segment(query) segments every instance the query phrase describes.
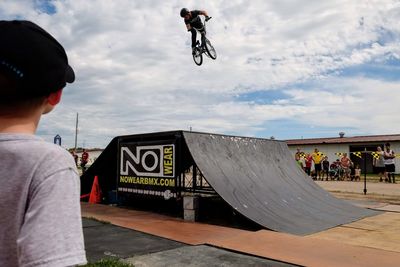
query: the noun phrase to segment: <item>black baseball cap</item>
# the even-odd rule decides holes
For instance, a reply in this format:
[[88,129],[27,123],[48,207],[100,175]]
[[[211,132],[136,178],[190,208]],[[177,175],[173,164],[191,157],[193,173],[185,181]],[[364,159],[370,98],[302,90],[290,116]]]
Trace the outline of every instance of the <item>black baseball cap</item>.
[[51,35],[33,22],[22,20],[6,21],[0,20],[0,73],[6,76],[13,84],[13,91],[7,90],[7,88],[0,88],[0,97],[17,95],[23,97],[35,97],[44,96],[57,91],[65,87],[67,83],[72,83],[75,79],[75,75],[73,69],[68,63],[68,59],[65,51],[61,44]]

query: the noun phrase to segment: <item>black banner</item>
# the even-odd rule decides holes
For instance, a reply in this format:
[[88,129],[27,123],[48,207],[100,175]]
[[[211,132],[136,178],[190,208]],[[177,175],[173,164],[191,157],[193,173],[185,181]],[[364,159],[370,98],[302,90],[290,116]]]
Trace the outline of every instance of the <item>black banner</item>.
[[119,161],[118,186],[118,191],[123,192],[139,194],[144,194],[158,196],[162,196],[167,199],[172,197],[176,197],[175,188],[176,181],[175,174],[176,170],[175,165],[175,144],[150,144],[126,143],[119,146]]

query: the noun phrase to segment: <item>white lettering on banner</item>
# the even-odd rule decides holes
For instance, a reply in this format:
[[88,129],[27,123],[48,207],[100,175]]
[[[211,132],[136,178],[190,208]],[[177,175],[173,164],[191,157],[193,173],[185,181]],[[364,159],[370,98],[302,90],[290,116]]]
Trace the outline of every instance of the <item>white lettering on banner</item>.
[[175,173],[175,148],[174,144],[169,144],[167,145],[135,146],[136,150],[134,154],[128,146],[121,146],[120,151],[120,175],[129,175],[129,171],[132,171],[136,176],[159,177],[174,177]]

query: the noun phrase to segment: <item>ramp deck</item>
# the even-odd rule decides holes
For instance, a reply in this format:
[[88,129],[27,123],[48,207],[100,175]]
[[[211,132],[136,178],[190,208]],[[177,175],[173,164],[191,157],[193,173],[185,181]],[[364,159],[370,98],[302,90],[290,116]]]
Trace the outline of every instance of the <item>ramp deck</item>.
[[379,212],[354,206],[345,201],[336,198],[320,187],[303,172],[296,164],[285,142],[273,140],[200,133],[184,132],[184,139],[195,162],[208,182],[220,196],[236,210],[248,218],[265,227],[277,231],[300,235],[305,235],[321,231],[339,225],[352,222],[365,217],[379,214]]

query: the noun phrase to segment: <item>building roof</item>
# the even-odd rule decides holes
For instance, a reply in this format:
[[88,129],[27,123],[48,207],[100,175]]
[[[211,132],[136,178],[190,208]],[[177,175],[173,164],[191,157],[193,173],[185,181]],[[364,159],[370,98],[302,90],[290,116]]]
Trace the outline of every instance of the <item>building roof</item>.
[[365,136],[343,137],[320,138],[302,139],[295,139],[285,140],[288,146],[299,145],[307,145],[334,144],[357,143],[378,143],[389,142],[400,141],[400,134],[393,134],[391,135],[377,135]]

